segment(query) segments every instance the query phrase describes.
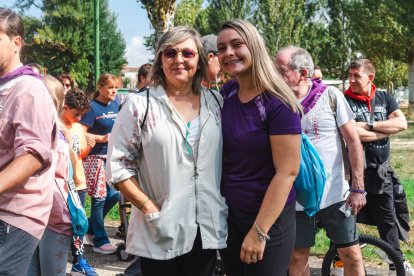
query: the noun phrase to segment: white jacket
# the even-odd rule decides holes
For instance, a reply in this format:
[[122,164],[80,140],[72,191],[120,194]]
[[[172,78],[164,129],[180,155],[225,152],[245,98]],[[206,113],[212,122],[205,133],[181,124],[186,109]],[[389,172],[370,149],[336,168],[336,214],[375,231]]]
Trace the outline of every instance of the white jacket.
[[[133,176],[137,177],[140,186],[147,195],[161,207],[160,212],[145,215],[134,206],[132,210],[126,244],[128,253],[153,259],[166,260],[179,256],[191,251],[199,226],[201,235],[203,249],[218,249],[226,247],[227,227],[226,221],[228,210],[224,199],[220,193],[220,185],[222,166],[221,110],[219,105],[210,91],[202,88],[200,109],[201,133],[197,157],[188,156],[185,143],[186,125],[169,100],[162,86],[150,87],[149,108],[147,117],[142,131],[140,127],[147,105],[146,92],[134,95],[127,101],[118,115],[112,131],[108,152],[107,167],[107,178],[110,183],[118,183]],[[221,96],[216,92],[216,97],[222,102]]]

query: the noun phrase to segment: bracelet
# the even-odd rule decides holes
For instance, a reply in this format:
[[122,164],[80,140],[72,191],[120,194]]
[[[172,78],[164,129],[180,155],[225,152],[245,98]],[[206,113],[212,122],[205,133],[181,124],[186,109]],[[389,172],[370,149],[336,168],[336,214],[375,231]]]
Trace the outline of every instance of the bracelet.
[[147,198],[141,205],[139,208],[139,210],[143,210],[142,209],[145,205],[150,199],[151,198]]
[[349,189],[349,192],[354,193],[358,193],[366,195],[367,194],[365,190],[355,189]]
[[269,241],[270,239],[269,235],[262,232],[258,226],[256,222],[254,224],[256,232],[260,241]]

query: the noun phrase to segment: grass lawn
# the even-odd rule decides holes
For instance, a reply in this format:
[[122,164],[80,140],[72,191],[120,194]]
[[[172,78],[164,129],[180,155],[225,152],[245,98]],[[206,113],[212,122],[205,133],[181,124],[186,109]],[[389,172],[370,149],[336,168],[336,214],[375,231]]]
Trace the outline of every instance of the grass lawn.
[[[402,250],[406,258],[413,264],[414,262],[414,185],[414,148],[408,150],[406,149],[402,150],[398,149],[391,149],[391,164],[396,171],[404,187],[407,196],[407,200],[410,214],[411,221],[410,223],[411,229],[408,235],[409,238],[408,243],[401,243]],[[316,245],[312,250],[312,254],[322,257],[326,252],[329,246],[329,240],[327,239],[324,231],[320,231],[317,236]],[[393,139],[414,139],[414,126],[412,123],[406,131],[394,136]],[[360,234],[361,233],[367,234],[375,236],[379,236],[376,228],[371,226],[359,225]]]

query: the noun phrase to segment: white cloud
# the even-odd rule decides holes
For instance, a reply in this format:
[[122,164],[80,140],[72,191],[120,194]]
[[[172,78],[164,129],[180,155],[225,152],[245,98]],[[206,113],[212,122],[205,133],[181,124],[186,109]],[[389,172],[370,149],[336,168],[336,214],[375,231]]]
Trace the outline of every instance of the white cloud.
[[138,67],[145,63],[148,63],[152,58],[153,60],[153,54],[149,51],[146,48],[144,44],[143,45],[144,40],[142,36],[134,36],[128,44],[127,42],[126,53],[126,57],[128,64],[128,66],[134,66]]

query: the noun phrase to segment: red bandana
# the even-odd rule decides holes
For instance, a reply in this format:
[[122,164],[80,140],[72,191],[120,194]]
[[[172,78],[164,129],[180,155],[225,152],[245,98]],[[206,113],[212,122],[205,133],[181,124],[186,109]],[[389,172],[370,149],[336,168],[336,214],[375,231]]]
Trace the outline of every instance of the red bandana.
[[357,94],[355,94],[352,92],[350,87],[345,91],[345,95],[346,95],[355,100],[366,103],[369,111],[371,111],[371,99],[375,96],[376,88],[374,84],[371,84],[371,91],[370,96],[364,96]]

